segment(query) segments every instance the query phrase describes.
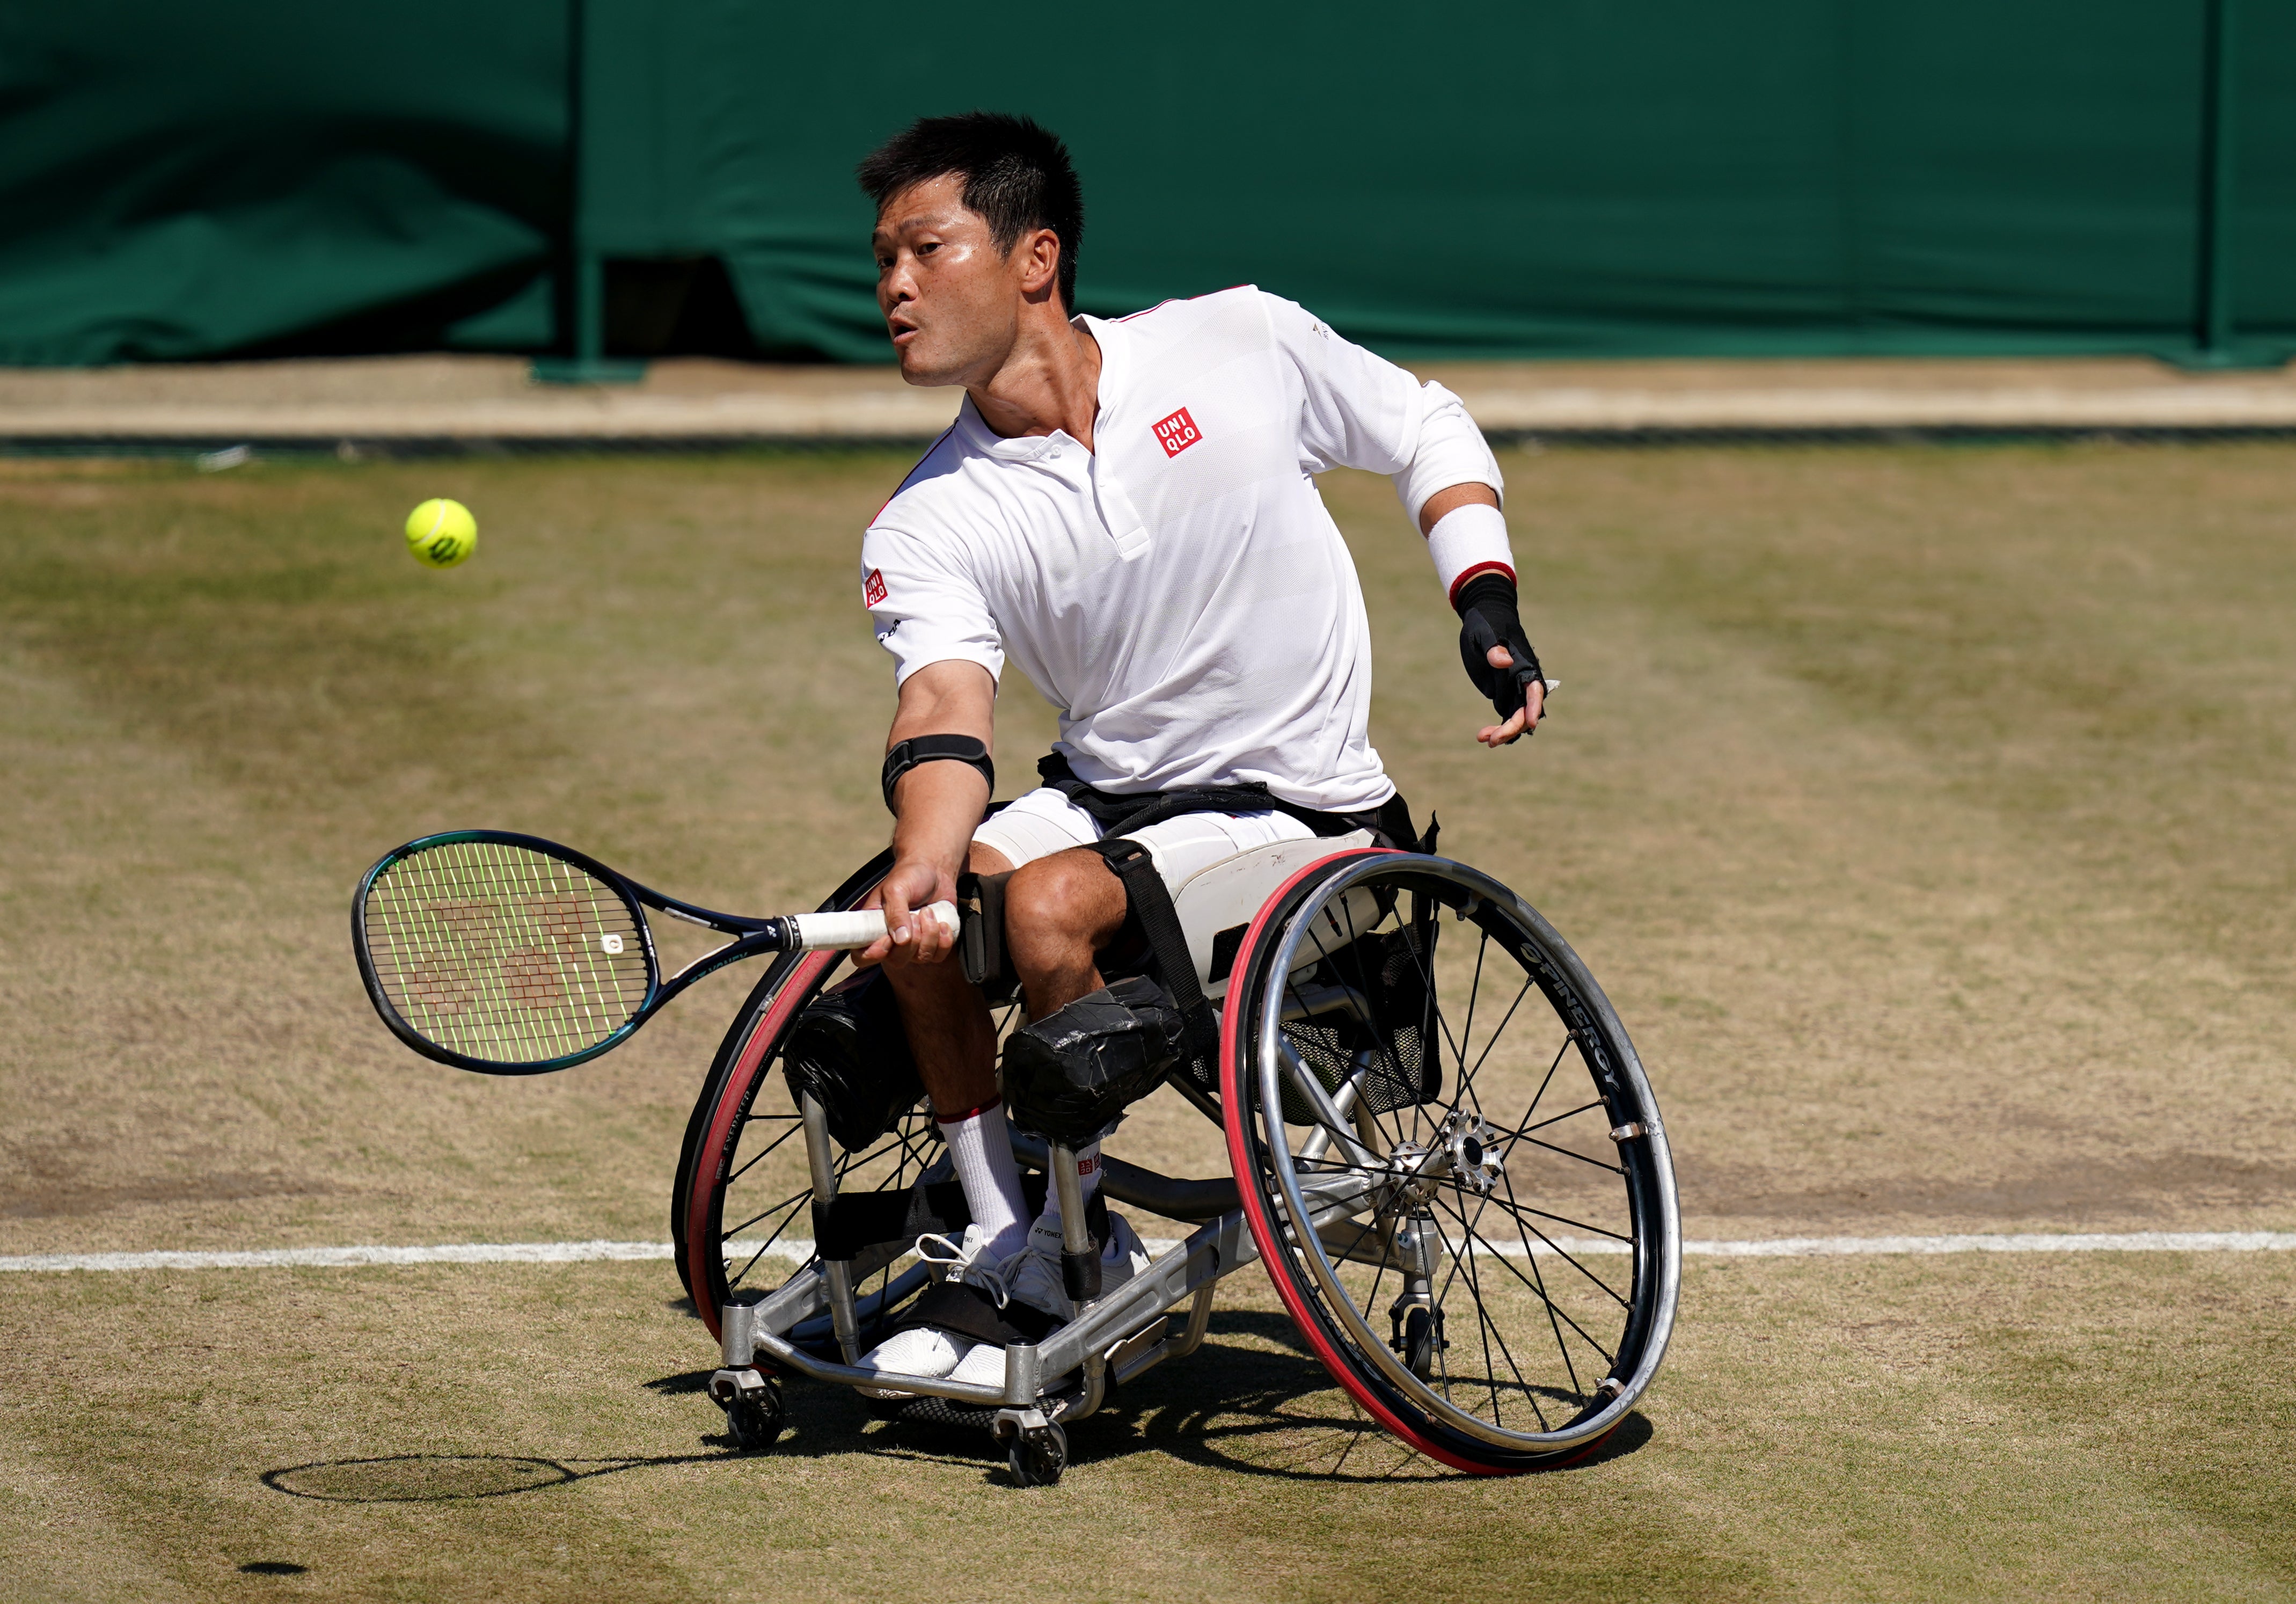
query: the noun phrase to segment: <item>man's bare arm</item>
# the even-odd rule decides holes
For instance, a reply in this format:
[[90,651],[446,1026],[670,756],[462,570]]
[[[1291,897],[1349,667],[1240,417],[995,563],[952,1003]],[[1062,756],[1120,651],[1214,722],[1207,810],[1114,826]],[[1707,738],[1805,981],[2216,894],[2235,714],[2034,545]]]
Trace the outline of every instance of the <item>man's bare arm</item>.
[[1419,516],[1420,532],[1423,538],[1431,533],[1435,524],[1445,515],[1459,507],[1471,505],[1481,505],[1497,508],[1501,504],[1497,493],[1488,485],[1479,482],[1466,482],[1448,487],[1437,492],[1423,504]]
[[[984,777],[968,763],[942,761],[920,763],[901,776],[894,787],[894,864],[873,901],[883,906],[888,917],[888,937],[863,953],[862,962],[882,959],[892,947],[906,948],[912,961],[940,962],[953,948],[953,938],[935,922],[911,918],[911,909],[955,896],[955,881],[989,796]],[[904,681],[886,746],[926,735],[968,735],[988,745],[992,739],[996,681],[985,668],[972,662],[946,661],[923,667]]]

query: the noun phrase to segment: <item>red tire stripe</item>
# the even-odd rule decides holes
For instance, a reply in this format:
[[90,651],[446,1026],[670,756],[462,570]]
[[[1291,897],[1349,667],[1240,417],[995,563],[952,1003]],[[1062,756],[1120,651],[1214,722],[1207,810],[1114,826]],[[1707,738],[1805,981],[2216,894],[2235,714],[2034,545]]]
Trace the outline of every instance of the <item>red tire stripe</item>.
[[[1519,1475],[1520,1470],[1475,1462],[1431,1440],[1396,1414],[1384,1400],[1357,1376],[1353,1366],[1327,1336],[1305,1296],[1276,1266],[1277,1255],[1289,1251],[1260,1192],[1242,1089],[1243,1049],[1240,1008],[1223,1008],[1220,1049],[1224,1123],[1232,1167],[1247,1222],[1276,1292],[1310,1348],[1332,1376],[1389,1431],[1421,1452],[1456,1468],[1480,1475]],[[1240,977],[1249,973],[1273,908],[1302,880],[1343,857],[1378,855],[1387,849],[1363,849],[1360,852],[1337,853],[1301,868],[1262,904],[1241,942],[1230,973]]]
[[[697,1171],[692,1181],[687,1224],[689,1292],[713,1339],[721,1337],[719,1313],[706,1287],[705,1253],[722,1256],[722,1249],[709,1224],[709,1214],[725,1179],[728,1146],[738,1113],[749,1103],[748,1089],[795,1013],[811,995],[822,973],[845,955],[840,951],[826,950],[808,954],[795,967],[750,1034],[724,1084],[703,1140],[696,1153]],[[706,1178],[699,1170],[704,1160],[710,1167]]]

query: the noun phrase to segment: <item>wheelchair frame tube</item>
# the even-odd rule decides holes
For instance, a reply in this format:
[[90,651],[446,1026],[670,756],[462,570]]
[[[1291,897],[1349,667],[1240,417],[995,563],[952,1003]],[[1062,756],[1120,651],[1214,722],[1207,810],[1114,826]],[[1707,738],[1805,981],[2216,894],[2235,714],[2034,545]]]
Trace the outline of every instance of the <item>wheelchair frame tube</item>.
[[[816,1221],[836,1196],[836,1178],[825,1112],[809,1092],[802,1097],[802,1120]],[[840,1352],[849,1366],[858,1360],[858,1325],[854,1304],[852,1261],[823,1260],[832,1324]]]

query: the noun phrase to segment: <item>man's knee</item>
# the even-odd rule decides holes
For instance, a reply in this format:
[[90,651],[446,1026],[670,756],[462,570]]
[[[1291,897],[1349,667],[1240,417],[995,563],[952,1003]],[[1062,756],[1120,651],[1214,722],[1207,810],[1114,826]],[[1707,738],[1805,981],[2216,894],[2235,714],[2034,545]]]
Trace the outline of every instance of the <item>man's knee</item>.
[[1025,974],[1033,969],[1060,966],[1112,941],[1121,927],[1127,909],[1123,886],[1097,854],[1078,850],[1061,852],[1030,862],[1014,873],[1004,892],[1006,942],[1015,964]]

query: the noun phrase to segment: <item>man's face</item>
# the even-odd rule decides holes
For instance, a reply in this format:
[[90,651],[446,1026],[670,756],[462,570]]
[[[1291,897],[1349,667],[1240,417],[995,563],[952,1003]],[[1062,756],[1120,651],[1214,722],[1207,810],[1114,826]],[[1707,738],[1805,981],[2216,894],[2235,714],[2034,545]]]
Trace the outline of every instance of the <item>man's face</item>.
[[906,382],[925,386],[964,383],[993,374],[1016,341],[1028,256],[1018,241],[1010,257],[996,249],[987,220],[962,204],[963,177],[948,174],[893,193],[882,207],[872,243],[878,267],[877,295]]

